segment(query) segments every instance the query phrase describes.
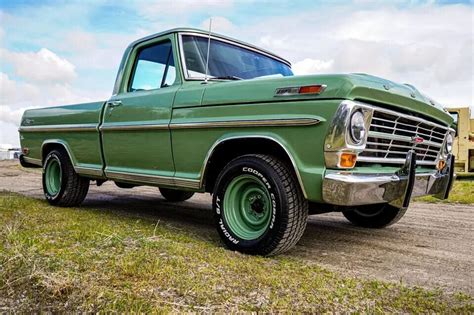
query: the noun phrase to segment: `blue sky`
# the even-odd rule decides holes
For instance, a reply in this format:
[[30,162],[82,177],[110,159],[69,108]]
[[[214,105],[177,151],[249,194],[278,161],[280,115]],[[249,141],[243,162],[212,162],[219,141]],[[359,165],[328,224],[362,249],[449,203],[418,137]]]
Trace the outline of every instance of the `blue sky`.
[[447,105],[473,105],[473,27],[473,1],[379,1],[365,0],[343,1],[272,1],[240,0],[108,1],[19,1],[0,0],[0,143],[18,144],[16,129],[23,110],[27,108],[106,99],[110,95],[122,52],[129,42],[152,33],[179,26],[206,28],[209,17],[213,17],[213,31],[244,40],[275,52],[291,61],[296,74],[364,72],[384,77],[395,81],[412,83],[422,91]]

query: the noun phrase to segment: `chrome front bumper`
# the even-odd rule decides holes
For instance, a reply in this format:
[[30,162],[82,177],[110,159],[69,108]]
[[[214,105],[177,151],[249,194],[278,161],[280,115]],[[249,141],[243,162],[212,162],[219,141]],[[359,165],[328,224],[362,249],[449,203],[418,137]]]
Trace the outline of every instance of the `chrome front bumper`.
[[445,167],[441,170],[433,170],[432,172],[416,173],[416,153],[411,150],[407,156],[405,165],[398,171],[393,174],[364,174],[346,171],[327,170],[323,182],[322,193],[324,201],[329,204],[344,206],[351,206],[381,203],[389,203],[400,208],[407,208],[409,204],[411,197],[415,197],[427,195],[433,195],[440,199],[446,199],[450,192],[455,175],[453,172],[454,168],[454,157],[451,153],[447,159]]

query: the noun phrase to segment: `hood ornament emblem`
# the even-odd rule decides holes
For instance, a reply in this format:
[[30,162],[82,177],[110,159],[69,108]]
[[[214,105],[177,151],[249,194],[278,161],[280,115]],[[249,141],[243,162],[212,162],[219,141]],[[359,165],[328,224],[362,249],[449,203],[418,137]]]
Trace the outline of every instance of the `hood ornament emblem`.
[[417,135],[415,137],[414,135],[411,139],[411,143],[413,143],[416,147],[416,145],[421,144],[424,142],[424,139],[421,137]]

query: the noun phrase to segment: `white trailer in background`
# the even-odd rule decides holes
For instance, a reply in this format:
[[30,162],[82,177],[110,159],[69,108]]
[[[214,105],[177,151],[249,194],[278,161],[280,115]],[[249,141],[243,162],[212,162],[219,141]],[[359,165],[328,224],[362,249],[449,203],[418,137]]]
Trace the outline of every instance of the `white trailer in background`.
[[18,148],[13,148],[5,149],[1,148],[0,151],[0,160],[7,160],[18,159],[20,154],[20,149]]

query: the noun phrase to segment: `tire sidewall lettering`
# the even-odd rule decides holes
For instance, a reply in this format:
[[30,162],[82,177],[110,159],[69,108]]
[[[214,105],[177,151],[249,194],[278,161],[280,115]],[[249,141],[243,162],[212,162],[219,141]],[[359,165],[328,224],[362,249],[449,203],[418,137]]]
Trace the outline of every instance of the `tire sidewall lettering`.
[[216,204],[215,210],[217,215],[220,215],[221,213],[221,200],[219,196],[216,197],[216,201],[215,206]]
[[269,190],[273,189],[266,177],[264,176],[258,171],[253,168],[244,166],[243,168],[242,166],[242,172],[247,173],[254,175],[260,179],[264,184],[267,188]]
[[238,244],[239,242],[239,240],[233,237],[230,232],[228,232],[224,224],[224,222],[222,218],[221,218],[219,222],[219,226],[221,229],[223,233],[227,238],[229,241],[235,244]]
[[269,229],[273,229],[274,228],[274,224],[276,219],[276,214],[277,208],[276,210],[277,205],[276,200],[274,193],[270,193],[272,205],[272,214],[270,223],[269,228]]

